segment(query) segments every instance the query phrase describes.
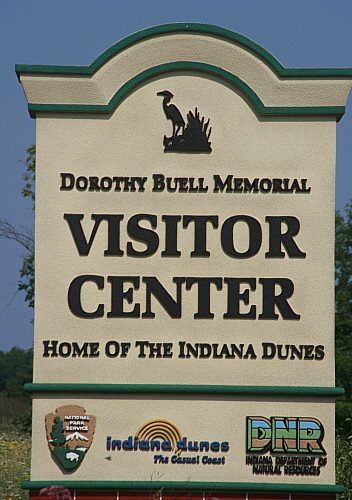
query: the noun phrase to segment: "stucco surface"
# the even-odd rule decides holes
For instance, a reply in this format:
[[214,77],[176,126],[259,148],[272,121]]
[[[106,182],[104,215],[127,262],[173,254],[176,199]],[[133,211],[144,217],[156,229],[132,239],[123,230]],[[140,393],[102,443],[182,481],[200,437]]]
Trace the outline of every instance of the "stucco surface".
[[[259,118],[243,98],[219,81],[207,79],[202,75],[178,75],[151,80],[131,94],[109,119],[91,116],[43,115],[37,118],[38,175],[37,216],[37,289],[35,382],[71,382],[73,366],[75,382],[168,383],[261,384],[264,370],[266,385],[333,385],[333,255],[335,123],[331,120],[297,118],[293,120]],[[226,287],[221,291],[211,290],[211,308],[215,318],[198,320],[193,317],[197,310],[197,287],[183,292],[182,319],[171,319],[155,298],[151,304],[157,316],[153,319],[114,318],[84,319],[74,316],[68,308],[67,293],[71,280],[82,274],[134,276],[156,276],[174,298],[177,289],[171,278],[178,276],[238,277],[242,278],[287,277],[294,283],[295,291],[289,302],[301,320],[223,320],[227,299]],[[171,89],[184,116],[196,106],[203,117],[210,118],[212,154],[191,154],[163,153],[163,134],[171,135],[171,124],[166,121],[157,91]],[[132,348],[127,359],[79,358],[42,358],[43,341],[51,339],[67,342],[99,342],[102,349],[106,341],[131,342],[138,340],[174,343],[175,356],[171,359],[140,359]],[[211,255],[206,258],[189,257],[194,245],[194,227],[178,230],[178,244],[182,257],[163,257],[161,253],[165,245],[165,226],[160,219],[164,214],[219,215],[219,229],[207,228],[207,245]],[[92,214],[123,214],[121,225],[121,247],[125,252],[123,257],[106,257],[107,227],[102,222],[88,256],[79,256],[64,213],[84,213],[82,224],[88,238],[93,227]],[[262,228],[262,247],[252,258],[238,259],[227,256],[221,248],[220,234],[223,221],[234,215],[248,215],[258,220]],[[306,178],[311,193],[213,193],[213,175],[247,178]],[[77,176],[147,176],[145,192],[98,192],[60,191],[62,172],[70,172]],[[300,232],[294,239],[307,258],[268,259],[269,229],[265,216],[294,216],[301,222]],[[187,342],[253,344],[258,359],[177,359],[178,341]],[[153,256],[137,258],[126,256],[127,241],[132,241],[135,249],[142,251],[146,245],[129,237],[126,228],[128,219],[137,213],[154,214],[158,217],[159,248]],[[304,344],[325,345],[324,360],[261,360],[263,341],[278,344]],[[209,188],[207,193],[179,193],[153,192],[153,174],[162,174],[166,177],[203,177]],[[83,286],[82,304],[87,311],[94,311],[99,303],[105,304],[105,313],[110,310],[110,284],[98,292],[95,283]],[[241,222],[235,230],[235,241],[240,252],[248,248],[248,228]],[[257,290],[250,293],[250,303],[257,306],[257,317],[262,309],[262,287],[257,281]],[[141,312],[145,311],[145,290],[143,285],[134,291],[133,302],[141,304]],[[250,309],[243,304],[242,313]],[[134,309],[126,303],[126,311]]]

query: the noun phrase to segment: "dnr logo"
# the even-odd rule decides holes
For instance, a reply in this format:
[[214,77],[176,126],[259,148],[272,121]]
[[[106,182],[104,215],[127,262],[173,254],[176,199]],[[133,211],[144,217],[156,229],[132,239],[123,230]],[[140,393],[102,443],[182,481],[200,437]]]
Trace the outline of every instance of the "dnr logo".
[[270,419],[262,416],[249,416],[247,419],[247,452],[251,452],[264,453],[268,451],[276,453],[297,453],[326,454],[325,450],[322,444],[324,436],[324,428],[322,424],[318,419],[309,417],[270,417]]

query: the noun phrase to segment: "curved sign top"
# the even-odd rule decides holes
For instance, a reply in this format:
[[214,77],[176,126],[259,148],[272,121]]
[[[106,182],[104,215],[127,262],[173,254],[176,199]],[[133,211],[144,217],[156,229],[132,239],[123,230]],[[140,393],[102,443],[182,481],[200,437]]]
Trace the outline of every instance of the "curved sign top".
[[228,30],[211,25],[194,23],[175,23],[150,28],[131,35],[109,48],[88,66],[17,65],[16,70],[27,96],[31,117],[40,111],[65,112],[111,113],[123,98],[136,87],[152,77],[157,77],[175,71],[202,71],[210,78],[219,77],[222,81],[243,93],[260,115],[330,115],[340,119],[343,114],[352,76],[352,68],[308,68],[296,69],[283,67],[276,58],[257,44],[243,36]]

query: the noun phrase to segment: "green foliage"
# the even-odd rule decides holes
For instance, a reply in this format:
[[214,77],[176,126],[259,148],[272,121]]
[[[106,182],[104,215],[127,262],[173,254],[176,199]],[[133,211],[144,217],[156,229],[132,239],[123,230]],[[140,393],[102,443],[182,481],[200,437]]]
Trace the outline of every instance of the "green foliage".
[[345,489],[344,493],[338,496],[338,500],[352,500],[352,439],[351,441],[352,436],[347,440],[338,435],[337,434],[336,441],[336,457],[335,461],[336,467],[336,482],[343,485]]
[[35,266],[34,257],[34,252],[23,257],[22,267],[20,270],[20,280],[18,284],[18,291],[25,291],[25,298],[24,300],[28,302],[28,306],[34,308],[34,295],[35,275],[34,264]]
[[[28,254],[23,257],[22,267],[20,271],[20,279],[18,287],[18,291],[25,291],[25,301],[28,302],[28,306],[34,308],[34,292],[35,276],[34,245],[34,238],[33,240],[33,245]],[[29,197],[32,201],[32,209],[35,210],[35,186],[36,148],[34,144],[27,149],[27,156],[25,164],[26,166],[26,172],[23,176],[25,183],[25,185],[22,190],[23,197]]]
[[0,398],[11,398],[23,401],[29,401],[29,395],[24,391],[23,387],[24,383],[28,383],[32,381],[33,357],[33,350],[24,350],[14,346],[10,351],[6,352],[0,350]]
[[0,429],[3,431],[16,428],[20,431],[30,434],[31,426],[31,401],[27,399],[27,401],[10,398],[6,398],[0,397]]
[[346,438],[352,433],[350,416],[352,415],[352,203],[350,202],[346,207],[344,216],[337,212],[336,216],[335,270],[335,332],[336,384],[345,388],[346,393],[344,397],[337,401],[336,408],[336,424],[340,434]]
[[23,390],[24,384],[32,382],[33,362],[33,349],[25,350],[15,347],[7,352],[0,351],[0,429],[2,430],[15,427],[22,432],[30,433],[31,429],[31,399],[30,394]]
[[35,176],[36,168],[35,170],[36,164],[36,148],[34,143],[26,150],[27,156],[25,163],[26,167],[26,172],[23,176],[25,183],[26,183],[22,190],[23,197],[30,197],[33,202],[32,208],[34,211],[35,205]]
[[335,293],[336,315],[336,341],[337,347],[345,346],[347,345],[350,349],[352,345],[352,202],[346,205],[345,212],[345,217],[337,212],[336,217],[336,233],[335,256],[335,270],[336,288]]

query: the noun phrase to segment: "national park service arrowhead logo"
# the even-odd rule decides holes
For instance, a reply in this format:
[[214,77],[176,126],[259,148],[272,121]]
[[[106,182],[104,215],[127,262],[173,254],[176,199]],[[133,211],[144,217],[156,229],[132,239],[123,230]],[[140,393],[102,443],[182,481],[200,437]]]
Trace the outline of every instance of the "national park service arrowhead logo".
[[79,466],[91,445],[95,431],[96,417],[92,415],[87,415],[85,410],[82,406],[74,405],[68,405],[57,408],[55,413],[51,413],[45,416],[45,422],[47,439],[49,447],[53,455],[62,467],[67,470],[74,469]]

